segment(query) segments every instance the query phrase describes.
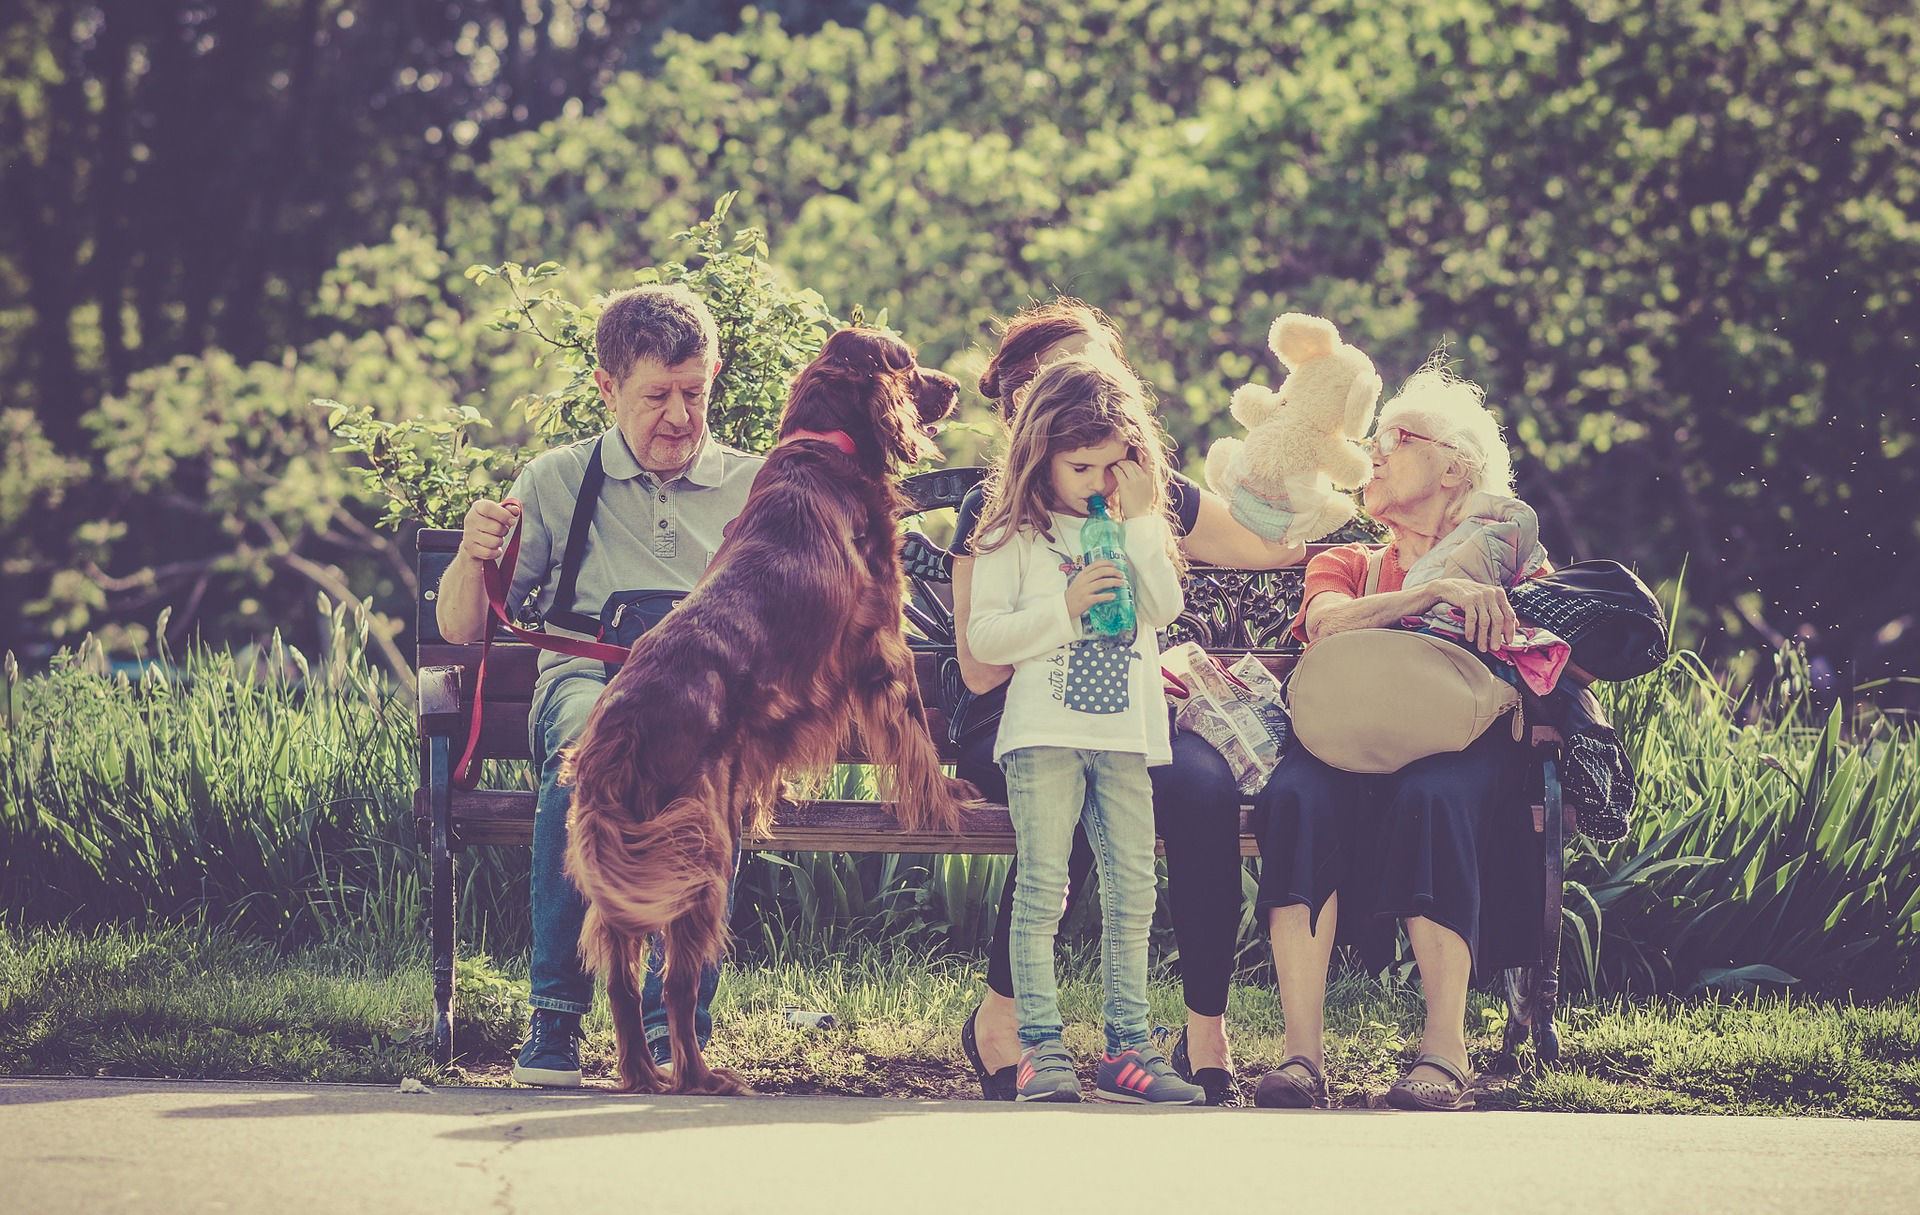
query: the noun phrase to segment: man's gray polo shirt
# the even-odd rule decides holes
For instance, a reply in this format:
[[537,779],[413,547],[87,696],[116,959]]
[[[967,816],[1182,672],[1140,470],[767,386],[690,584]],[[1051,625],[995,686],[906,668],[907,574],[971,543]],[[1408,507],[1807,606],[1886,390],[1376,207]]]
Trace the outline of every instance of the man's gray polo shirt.
[[[722,543],[724,527],[739,514],[764,458],[737,451],[707,435],[687,472],[664,483],[641,468],[617,427],[602,435],[603,482],[577,578],[575,603],[561,607],[596,616],[608,596],[623,590],[691,590]],[[521,502],[520,548],[508,603],[515,610],[537,586],[537,606],[544,619],[551,611],[576,502],[595,440],[587,439],[540,455],[519,475],[509,494]],[[534,700],[562,672],[605,670],[598,661],[541,651]],[[549,624],[550,632],[578,636]]]

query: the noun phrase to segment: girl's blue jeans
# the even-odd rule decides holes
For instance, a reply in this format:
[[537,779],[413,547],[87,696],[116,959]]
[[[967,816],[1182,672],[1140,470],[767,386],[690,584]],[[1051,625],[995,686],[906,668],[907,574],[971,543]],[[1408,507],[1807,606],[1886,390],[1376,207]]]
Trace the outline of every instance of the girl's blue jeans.
[[1076,824],[1084,822],[1096,862],[1103,916],[1102,971],[1106,1048],[1109,1056],[1147,1043],[1146,983],[1148,932],[1155,904],[1156,882],[1151,784],[1143,754],[1050,747],[1017,748],[1002,757],[1018,859],[1010,944],[1018,1033],[1024,1047],[1063,1036],[1053,952],[1069,882],[1068,863]]
[[[534,830],[531,881],[532,944],[530,1006],[583,1015],[590,1010],[594,981],[580,962],[579,939],[586,904],[563,871],[570,789],[559,781],[560,752],[579,737],[607,682],[596,672],[563,675],[544,688],[535,703],[531,726],[533,759],[539,774]],[[663,954],[657,937],[651,943],[648,966],[641,993],[646,1040],[657,1056],[665,1049],[668,1027],[663,998]],[[695,1012],[696,1035],[704,1046],[712,1031],[710,1004],[717,988],[718,968],[710,966],[703,972]]]

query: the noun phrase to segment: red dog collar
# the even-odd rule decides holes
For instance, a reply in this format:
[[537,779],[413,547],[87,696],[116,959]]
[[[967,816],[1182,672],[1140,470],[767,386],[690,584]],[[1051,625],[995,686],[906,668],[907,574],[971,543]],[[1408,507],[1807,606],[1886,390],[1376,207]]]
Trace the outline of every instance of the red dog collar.
[[821,432],[806,430],[794,430],[781,439],[781,445],[797,440],[815,440],[827,443],[836,447],[848,456],[853,456],[856,450],[854,440],[844,431]]

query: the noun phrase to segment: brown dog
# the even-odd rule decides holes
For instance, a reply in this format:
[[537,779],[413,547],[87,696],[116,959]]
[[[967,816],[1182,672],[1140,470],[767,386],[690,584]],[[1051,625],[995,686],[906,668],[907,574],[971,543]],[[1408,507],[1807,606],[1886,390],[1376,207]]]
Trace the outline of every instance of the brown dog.
[[658,1092],[665,1086],[644,1042],[639,994],[650,933],[662,932],[675,1093],[732,1094],[750,1091],[735,1073],[707,1067],[695,1035],[693,1015],[701,970],[726,950],[726,891],[734,849],[744,829],[765,829],[783,772],[819,771],[831,764],[854,726],[874,762],[892,767],[898,816],[907,827],[955,826],[960,805],[979,796],[972,786],[944,776],[927,730],[902,625],[903,576],[899,560],[897,468],[934,452],[926,433],[953,408],[958,385],[943,373],[919,368],[908,346],[874,330],[839,331],[794,381],[776,447],[758,474],[742,512],[693,593],[637,643],[596,707],[562,774],[573,787],[565,870],[589,905],[581,938],[582,957],[607,980],[617,1041],[619,1091]]

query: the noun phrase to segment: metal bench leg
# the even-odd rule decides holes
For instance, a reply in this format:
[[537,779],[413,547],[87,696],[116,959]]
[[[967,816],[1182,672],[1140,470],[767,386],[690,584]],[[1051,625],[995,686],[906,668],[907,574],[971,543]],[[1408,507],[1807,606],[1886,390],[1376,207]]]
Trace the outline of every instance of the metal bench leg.
[[1536,1052],[1544,1064],[1557,1064],[1562,1050],[1555,1019],[1559,984],[1565,872],[1565,828],[1563,795],[1555,761],[1550,757],[1544,765],[1544,816],[1542,836],[1545,884],[1542,930],[1543,957],[1533,984],[1531,1014],[1532,1034]]
[[450,827],[451,739],[441,734],[426,739],[431,817],[430,862],[431,903],[429,911],[435,1008],[433,1024],[433,1047],[435,1061],[443,1066],[450,1064],[454,1055],[453,1020],[455,945],[454,874]]
[[1549,1064],[1559,1061],[1560,1041],[1554,1019],[1558,992],[1565,862],[1564,803],[1554,758],[1550,755],[1543,763],[1543,806],[1535,827],[1541,836],[1543,875],[1542,958],[1538,966],[1510,968],[1502,972],[1502,988],[1509,1012],[1503,1034],[1503,1052],[1512,1057],[1521,1043],[1531,1036],[1540,1059]]
[[1532,968],[1516,967],[1502,970],[1502,990],[1507,1006],[1507,1020],[1503,1031],[1502,1052],[1509,1057],[1515,1056],[1518,1046],[1529,1037],[1532,1003],[1531,987],[1533,976]]

